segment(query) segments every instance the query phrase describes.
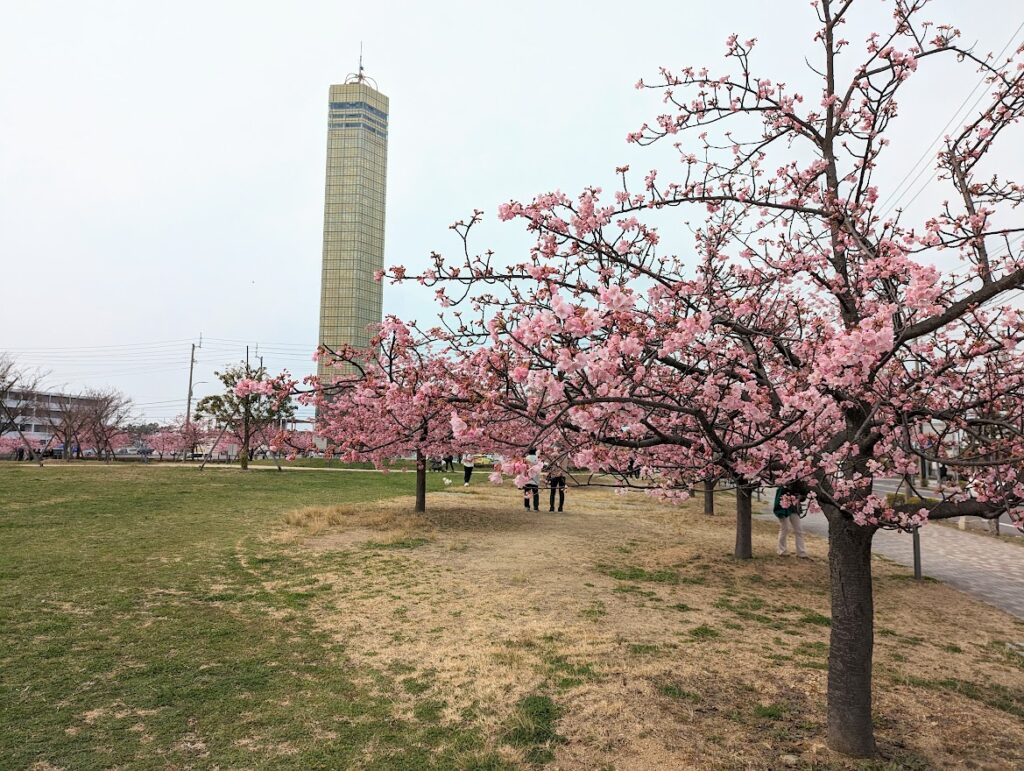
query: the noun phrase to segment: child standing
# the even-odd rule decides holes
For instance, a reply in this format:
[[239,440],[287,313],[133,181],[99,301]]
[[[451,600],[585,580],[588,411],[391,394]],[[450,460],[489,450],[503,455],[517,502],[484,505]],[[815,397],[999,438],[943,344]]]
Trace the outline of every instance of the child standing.
[[530,499],[532,494],[533,511],[539,511],[539,495],[540,473],[539,469],[536,469],[539,463],[536,449],[530,447],[524,460],[530,465],[531,469],[528,483],[524,487],[524,506],[528,511],[530,508]]

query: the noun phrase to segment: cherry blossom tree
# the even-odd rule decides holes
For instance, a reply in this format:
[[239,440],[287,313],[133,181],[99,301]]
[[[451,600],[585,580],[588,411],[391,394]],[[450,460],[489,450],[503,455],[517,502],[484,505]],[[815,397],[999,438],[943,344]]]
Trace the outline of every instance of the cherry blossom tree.
[[240,383],[264,383],[271,385],[276,382],[268,378],[266,368],[242,363],[215,374],[222,382],[225,389],[222,394],[207,396],[198,402],[194,413],[197,420],[208,418],[223,429],[221,439],[227,435],[237,440],[239,462],[243,470],[247,469],[253,453],[264,444],[269,444],[269,439],[283,424],[294,416],[294,407],[288,398],[248,388],[238,389]]
[[269,448],[276,453],[281,453],[290,459],[297,457],[304,457],[316,449],[314,431],[293,429],[287,430],[281,429],[269,441]]
[[30,460],[35,450],[21,428],[21,421],[26,411],[32,411],[34,395],[38,390],[42,379],[40,374],[29,371],[18,365],[15,359],[0,351],[0,439],[10,434],[16,435],[19,445],[26,449]]
[[83,395],[81,408],[84,413],[84,421],[79,432],[78,438],[94,448],[98,456],[116,460],[116,450],[130,446],[133,441],[128,429],[128,423],[131,413],[131,400],[115,389],[89,390]]
[[[442,305],[464,308],[448,318],[448,342],[477,373],[475,383],[540,432],[561,431],[579,441],[578,461],[604,471],[636,454],[649,484],[670,495],[719,472],[731,477],[748,507],[750,486],[804,480],[828,521],[832,618],[828,681],[828,742],[833,749],[858,757],[874,754],[871,702],[873,619],[870,541],[878,528],[913,529],[930,520],[966,515],[1020,519],[1024,490],[1024,316],[1009,304],[1009,292],[1024,286],[1024,262],[1015,244],[1024,230],[1015,214],[1024,188],[1008,178],[992,152],[1024,115],[1024,75],[1018,50],[1007,60],[981,55],[960,44],[960,31],[922,18],[928,0],[893,0],[891,26],[858,47],[842,37],[854,0],[819,0],[811,83],[800,91],[754,70],[755,39],[726,41],[727,72],[688,67],[637,85],[662,94],[665,112],[628,137],[641,145],[672,143],[680,162],[676,178],[664,181],[652,170],[635,190],[624,167],[619,189],[608,195],[595,186],[574,197],[557,192],[501,206],[500,218],[523,221],[538,239],[528,258],[508,264],[468,250],[453,262],[438,256],[420,281],[437,287]],[[931,217],[912,223],[901,209],[887,210],[877,171],[889,161],[887,132],[898,114],[897,99],[923,72],[943,61],[979,70],[991,97],[963,128],[947,138],[936,160],[938,179],[950,187],[949,200]],[[874,478],[912,475],[920,458],[958,468],[972,481],[973,498],[954,486],[908,504],[874,493]],[[689,261],[658,249],[674,208],[702,216]],[[485,429],[460,414],[456,434]],[[458,226],[464,239],[477,218]]]
[[171,424],[160,427],[147,437],[148,444],[162,461],[165,455],[180,456],[183,460],[190,451],[201,441],[205,428],[201,421],[190,421],[186,424],[184,416],[178,416]]
[[327,358],[337,374],[322,381],[315,378],[307,379],[313,389],[300,397],[300,401],[316,405],[318,413],[317,434],[327,440],[329,452],[353,460],[370,460],[379,468],[386,468],[393,459],[413,453],[416,459],[415,511],[425,511],[426,502],[427,459],[455,452],[451,423],[452,404],[460,398],[451,363],[441,352],[432,350],[430,337],[414,335],[410,328],[394,317],[388,317],[377,330],[368,349],[360,350],[347,347],[337,351],[322,349],[317,355]]
[[12,456],[17,452],[18,448],[22,448],[26,446],[24,441],[16,433],[10,435],[0,436],[0,457]]
[[86,446],[88,437],[87,429],[90,419],[90,411],[86,395],[62,393],[53,398],[56,415],[51,417],[50,427],[53,433],[54,444],[62,444],[62,456],[65,461],[70,461],[73,455],[81,456],[82,448]]

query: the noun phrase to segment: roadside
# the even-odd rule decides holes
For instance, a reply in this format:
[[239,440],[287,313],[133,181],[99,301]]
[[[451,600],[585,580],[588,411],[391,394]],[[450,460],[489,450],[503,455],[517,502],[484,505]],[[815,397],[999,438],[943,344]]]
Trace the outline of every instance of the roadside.
[[[1024,620],[1024,555],[1018,545],[988,536],[932,524],[920,530],[923,574],[969,593]],[[873,552],[900,565],[913,566],[912,537],[909,533],[879,530],[873,538]],[[808,514],[801,522],[805,532],[828,539],[828,527],[823,515]],[[759,520],[777,521],[770,509],[774,496],[774,488],[769,488],[761,498]]]

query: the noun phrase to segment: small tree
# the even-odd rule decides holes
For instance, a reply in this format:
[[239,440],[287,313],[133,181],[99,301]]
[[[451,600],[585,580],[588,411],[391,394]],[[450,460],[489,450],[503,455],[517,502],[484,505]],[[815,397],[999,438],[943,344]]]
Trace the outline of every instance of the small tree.
[[51,419],[51,428],[54,438],[62,444],[62,457],[66,462],[71,460],[74,453],[81,457],[81,452],[87,437],[87,429],[90,419],[90,412],[85,395],[60,394],[55,397],[56,416]]
[[427,459],[454,453],[450,416],[457,396],[450,361],[431,351],[432,341],[428,336],[415,336],[408,326],[390,316],[378,329],[367,351],[345,348],[341,350],[320,352],[340,374],[324,381],[312,379],[313,392],[303,397],[305,401],[316,404],[318,412],[317,434],[327,439],[331,452],[350,458],[370,460],[379,468],[385,467],[393,458],[412,453],[416,459],[416,488],[415,511],[425,511],[426,502]]
[[115,389],[87,391],[83,397],[84,423],[80,435],[86,437],[96,450],[97,456],[116,460],[116,450],[128,446],[132,440],[129,423],[131,412],[131,400]]
[[267,382],[267,371],[265,367],[253,367],[245,362],[215,374],[224,385],[224,393],[205,397],[197,403],[194,414],[196,420],[207,418],[237,439],[239,447],[238,457],[242,469],[246,470],[259,442],[268,441],[273,432],[294,416],[294,407],[287,395],[280,399],[277,395],[237,388],[242,382]]

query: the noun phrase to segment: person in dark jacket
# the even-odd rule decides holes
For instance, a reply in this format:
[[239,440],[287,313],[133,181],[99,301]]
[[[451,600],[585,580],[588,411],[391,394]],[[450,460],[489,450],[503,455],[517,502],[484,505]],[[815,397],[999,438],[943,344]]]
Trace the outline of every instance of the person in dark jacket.
[[777,552],[780,556],[787,555],[787,538],[789,530],[793,531],[797,556],[803,558],[807,557],[800,520],[802,503],[807,497],[809,491],[806,483],[799,480],[777,488],[772,511],[779,520],[780,527]]

